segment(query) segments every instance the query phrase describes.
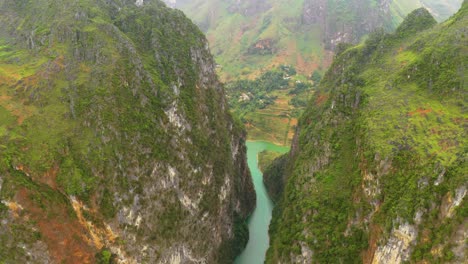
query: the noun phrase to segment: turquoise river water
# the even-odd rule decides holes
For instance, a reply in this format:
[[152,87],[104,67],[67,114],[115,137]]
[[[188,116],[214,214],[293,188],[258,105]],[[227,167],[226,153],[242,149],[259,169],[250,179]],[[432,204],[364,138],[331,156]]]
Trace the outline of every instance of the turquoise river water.
[[269,142],[261,141],[247,141],[247,153],[248,165],[251,172],[257,199],[255,212],[248,218],[249,236],[249,240],[245,250],[237,257],[234,263],[237,264],[263,264],[265,259],[265,254],[267,250],[269,243],[268,229],[272,214],[273,204],[266,191],[263,181],[262,174],[258,167],[258,153],[264,150],[268,150],[283,153],[287,152],[289,148],[273,144]]

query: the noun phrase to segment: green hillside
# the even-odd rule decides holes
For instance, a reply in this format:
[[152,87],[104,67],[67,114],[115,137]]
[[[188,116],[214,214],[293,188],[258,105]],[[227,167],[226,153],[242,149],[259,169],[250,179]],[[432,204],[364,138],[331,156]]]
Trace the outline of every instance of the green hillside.
[[376,28],[382,27],[391,30],[395,28],[409,12],[423,5],[430,9],[437,17],[441,21],[446,19],[458,9],[461,4],[461,0],[445,0],[441,1],[425,0],[421,2],[417,0],[394,0],[390,1],[362,0],[351,1],[333,0],[245,0],[238,1],[230,0],[197,0],[193,1],[183,0],[177,0],[174,5],[185,12],[207,35],[211,49],[220,67],[219,72],[222,78],[226,80],[241,78],[253,78],[263,71],[276,67],[281,64],[293,65],[301,74],[310,74],[317,68],[328,67],[332,58],[331,52],[338,42],[350,42],[357,43],[364,36]]
[[[230,105],[246,126],[250,140],[267,140],[280,144],[290,144],[293,136],[298,116],[313,90],[312,74],[323,73],[331,63],[336,46],[341,42],[358,43],[368,34],[379,27],[389,32],[396,28],[401,22],[404,16],[422,5],[418,0],[401,0],[387,1],[365,0],[344,1],[332,0],[243,0],[239,1],[227,0],[191,0],[167,1],[184,11],[206,34],[218,65],[217,70],[223,80],[229,83],[226,87]],[[291,78],[290,87],[297,81],[306,83],[309,87],[306,92],[296,94],[287,89],[270,89],[270,91],[259,91],[254,83],[283,66],[293,67],[298,74]],[[424,0],[425,5],[430,6],[433,13],[438,12],[443,20],[455,12],[462,0],[452,0],[436,1]],[[246,103],[255,105],[259,99],[269,102],[260,107],[246,107]],[[243,94],[247,94],[253,90],[257,91],[250,100],[245,101],[248,97],[239,98]],[[239,90],[238,79],[254,81],[249,83],[245,81]]]
[[[297,133],[292,145],[291,155],[286,161],[278,160],[266,171],[265,180],[272,197],[280,196],[270,227],[270,248],[267,254],[267,263],[463,263],[466,259],[467,205],[466,201],[468,168],[467,163],[466,97],[468,90],[467,74],[468,48],[467,28],[468,20],[468,4],[466,0],[461,11],[439,26],[426,9],[419,9],[411,13],[393,34],[376,31],[362,44],[346,49],[342,47],[299,121]],[[281,187],[274,179],[287,179]]]

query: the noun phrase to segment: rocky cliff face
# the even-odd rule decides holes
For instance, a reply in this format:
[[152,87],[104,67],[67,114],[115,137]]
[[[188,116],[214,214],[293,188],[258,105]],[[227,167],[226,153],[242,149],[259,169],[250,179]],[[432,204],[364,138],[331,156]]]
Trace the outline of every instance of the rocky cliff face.
[[248,234],[244,221],[255,205],[255,195],[246,162],[245,131],[229,114],[222,86],[217,79],[213,62],[204,35],[179,11],[170,9],[158,1],[67,1],[18,1],[2,0],[0,4],[0,166],[0,244],[0,259],[6,263],[84,263],[117,261],[123,263],[223,263],[231,261],[246,243]]
[[[466,171],[466,114],[464,110],[464,96],[467,92],[466,75],[467,46],[466,29],[468,5],[466,0],[461,10],[449,20],[438,25],[426,9],[419,9],[410,14],[393,34],[378,32],[370,35],[365,43],[348,49],[340,48],[335,61],[325,76],[300,121],[293,146],[285,164],[278,167],[278,162],[268,169],[275,173],[282,173],[285,180],[280,200],[274,211],[270,232],[270,248],[267,253],[268,263],[408,263],[462,263],[467,260],[466,245],[459,239],[467,233]],[[266,179],[279,176],[266,173]],[[278,186],[269,186],[269,190],[276,190]]]
[[392,29],[392,25],[393,15],[390,11],[390,1],[386,0],[374,2],[365,0],[341,1],[311,0],[305,0],[302,15],[304,24],[311,26],[315,25],[320,27],[323,34],[323,39],[326,49],[334,50],[337,44],[342,42],[351,43],[358,43],[363,36],[378,28],[383,28]]

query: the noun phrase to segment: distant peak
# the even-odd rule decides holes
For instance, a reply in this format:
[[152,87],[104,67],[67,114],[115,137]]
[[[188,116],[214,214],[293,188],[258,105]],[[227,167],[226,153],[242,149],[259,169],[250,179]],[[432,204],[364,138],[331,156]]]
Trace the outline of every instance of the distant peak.
[[424,30],[428,29],[437,24],[437,22],[427,9],[423,8],[418,8],[410,13],[404,20],[401,25],[397,28],[396,33],[401,36],[405,37]]

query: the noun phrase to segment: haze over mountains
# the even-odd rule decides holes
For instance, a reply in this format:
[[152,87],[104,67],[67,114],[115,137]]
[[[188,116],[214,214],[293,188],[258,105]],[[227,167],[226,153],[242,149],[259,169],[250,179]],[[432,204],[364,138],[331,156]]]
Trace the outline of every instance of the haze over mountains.
[[388,31],[393,30],[410,11],[422,6],[427,7],[436,17],[440,21],[444,20],[457,11],[461,5],[462,0],[355,0],[349,1],[331,0],[178,0],[166,0],[173,6],[184,11],[206,34],[216,61],[222,68],[218,71],[223,79],[228,80],[235,78],[252,78],[264,70],[273,68],[281,64],[293,65],[300,73],[310,74],[317,68],[324,70],[329,66],[332,59],[331,52],[339,42],[357,43],[365,35],[380,27]]

